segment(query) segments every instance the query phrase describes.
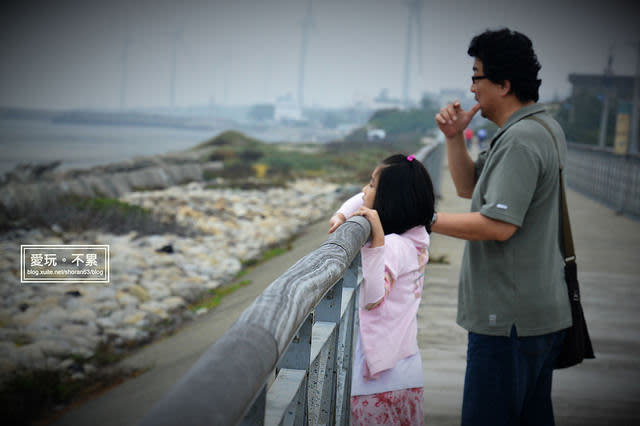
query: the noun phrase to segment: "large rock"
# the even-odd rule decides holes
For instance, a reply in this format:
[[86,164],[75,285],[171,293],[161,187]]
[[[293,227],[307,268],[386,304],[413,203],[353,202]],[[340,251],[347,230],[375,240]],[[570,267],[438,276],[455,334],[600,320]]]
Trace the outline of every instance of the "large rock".
[[46,356],[43,352],[40,343],[33,343],[17,348],[15,355],[15,363],[21,367],[29,369],[40,369],[46,367]]
[[168,285],[162,282],[153,280],[153,281],[144,282],[143,284],[145,288],[148,292],[151,299],[155,300],[159,300],[170,296],[171,292]]
[[182,298],[187,301],[192,302],[196,301],[204,292],[205,288],[203,284],[201,279],[192,277],[188,279],[184,280],[177,281],[169,284],[169,287],[173,296],[177,296]]
[[149,323],[148,316],[149,318],[149,313],[141,310],[137,310],[129,314],[124,318],[124,323],[129,326],[135,326],[139,328],[146,327]]
[[135,344],[139,343],[148,339],[150,334],[147,331],[141,330],[135,327],[131,326],[129,327],[121,328],[114,330],[109,331],[109,335],[114,338],[114,342],[116,346],[121,346]]
[[163,305],[167,312],[171,313],[175,313],[181,311],[186,305],[185,301],[182,297],[172,296],[173,297],[168,297],[162,300],[161,303]]
[[69,313],[60,307],[56,306],[40,314],[27,328],[27,330],[39,331],[42,330],[48,330],[52,331],[60,328],[69,318]]
[[116,294],[116,298],[118,302],[121,306],[125,306],[130,305],[137,306],[139,302],[138,298],[132,295],[127,292],[122,290],[118,290]]
[[52,337],[37,341],[38,346],[45,355],[58,357],[61,358],[70,355],[72,351],[72,346],[70,342],[60,336],[57,337],[53,336]]
[[86,308],[83,308],[72,311],[68,319],[72,322],[78,324],[94,324],[97,317],[97,314],[93,310]]
[[151,298],[151,296],[147,290],[143,287],[137,284],[135,284],[128,287],[127,288],[130,294],[137,298],[139,301],[143,303],[147,301]]
[[148,312],[163,320],[169,319],[169,316],[166,307],[158,301],[153,300],[142,304],[139,307],[140,309]]

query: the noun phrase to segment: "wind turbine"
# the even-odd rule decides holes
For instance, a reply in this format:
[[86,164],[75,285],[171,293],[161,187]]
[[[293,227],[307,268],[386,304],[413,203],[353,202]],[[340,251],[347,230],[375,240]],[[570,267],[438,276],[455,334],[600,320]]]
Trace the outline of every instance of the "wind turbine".
[[129,50],[132,43],[131,28],[129,16],[128,12],[125,17],[124,24],[124,39],[121,46],[121,67],[120,102],[119,101],[120,110],[124,110],[125,106],[127,86],[127,80],[128,62]]
[[177,48],[178,42],[183,43],[184,26],[180,25],[178,29],[171,34],[172,38],[171,68],[170,81],[170,106],[172,110],[175,106],[175,92],[176,70],[176,64]]
[[188,53],[185,48],[184,41],[184,37],[185,19],[184,14],[178,15],[178,11],[182,2],[179,2],[174,5],[173,15],[175,20],[175,29],[163,33],[170,38],[171,42],[170,74],[169,89],[169,105],[172,110],[175,106],[175,91],[177,71],[177,58],[178,44],[180,44],[183,52]]
[[416,34],[418,61],[418,70],[421,76],[422,74],[422,15],[424,0],[408,0],[407,4],[408,8],[408,19],[407,34],[405,50],[405,60],[403,86],[403,102],[406,107],[409,103],[409,92],[411,68],[411,54],[413,38],[413,26],[415,21],[417,36]]
[[[177,17],[178,5],[174,5],[173,15],[175,20],[174,29],[157,33],[151,34],[151,38],[154,39],[159,36],[164,37],[168,37],[171,43],[169,67],[169,106],[173,109],[175,104],[177,69],[178,45],[180,44],[182,54],[186,55],[188,60],[191,60],[191,56],[184,42],[184,30],[185,28],[184,15]],[[128,85],[128,67],[131,45],[140,41],[139,34],[133,37],[131,33],[130,21],[127,19],[124,33],[125,35],[121,47],[121,71],[120,94],[120,110],[125,108]]]
[[128,57],[128,53],[131,42],[131,38],[129,28],[127,28],[125,38],[122,45],[121,60],[121,76],[120,99],[120,110],[124,110],[125,106],[125,100],[127,85],[127,79]]
[[315,26],[314,23],[312,9],[312,0],[308,0],[306,12],[301,25],[302,33],[302,39],[301,43],[299,67],[298,84],[298,100],[299,108],[302,109],[304,102],[304,88],[305,66],[308,47],[311,32]]

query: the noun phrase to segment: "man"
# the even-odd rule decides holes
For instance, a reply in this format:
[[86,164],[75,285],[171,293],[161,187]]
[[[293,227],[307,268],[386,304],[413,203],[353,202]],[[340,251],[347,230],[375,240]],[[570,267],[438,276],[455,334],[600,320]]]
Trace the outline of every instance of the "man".
[[[563,270],[564,265],[560,247],[560,198],[559,167],[565,162],[566,146],[562,129],[537,102],[540,81],[537,77],[540,67],[531,42],[525,35],[508,29],[481,33],[471,41],[468,54],[474,58],[471,90],[478,103],[465,112],[458,101],[448,105],[436,115],[436,121],[446,138],[449,167],[458,195],[472,200],[470,213],[452,214],[440,212],[435,215],[431,231],[467,240],[460,275],[457,323],[469,331],[467,361],[462,412],[462,425],[554,425],[551,397],[553,365],[566,331],[572,323]],[[474,163],[467,151],[462,133],[478,110],[499,127],[488,149]],[[559,143],[558,152],[549,131],[532,117],[543,121],[550,129]]]

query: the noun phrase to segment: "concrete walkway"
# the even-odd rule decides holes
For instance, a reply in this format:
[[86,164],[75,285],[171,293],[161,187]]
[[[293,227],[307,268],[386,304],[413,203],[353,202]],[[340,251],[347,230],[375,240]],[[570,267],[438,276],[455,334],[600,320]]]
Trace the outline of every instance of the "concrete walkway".
[[[631,425],[640,424],[640,299],[640,223],[616,215],[610,210],[582,196],[570,191],[568,195],[584,306],[597,358],[570,369],[558,371],[555,377],[553,396],[558,426],[581,425]],[[124,366],[152,367],[148,372],[113,389],[69,412],[55,423],[62,425],[135,425],[151,407],[189,368],[213,341],[219,338],[261,291],[297,260],[320,245],[327,237],[327,222],[323,221],[312,226],[294,244],[293,250],[258,267],[245,277],[253,283],[225,298],[219,307],[183,328],[180,333],[148,346],[123,361]],[[459,425],[466,352],[467,332],[455,324],[458,274],[464,242],[433,234],[431,257],[445,256],[449,264],[429,264],[421,311],[419,315],[419,344],[422,352],[425,381],[425,413],[427,425]],[[443,197],[438,206],[439,210],[453,212],[468,212],[469,201],[456,197],[447,168],[443,172]]]
[[[568,200],[573,231],[584,310],[597,359],[586,361],[577,367],[557,371],[554,377],[553,400],[557,426],[638,425],[640,421],[640,223],[616,214],[611,210],[570,190]],[[439,235],[432,235],[431,258],[445,255],[451,264],[445,265],[433,264],[429,266],[419,321],[419,344],[423,358],[425,382],[425,413],[427,425],[459,425],[466,357],[467,332],[455,324],[457,304],[457,283],[464,242]],[[439,203],[438,210],[453,212],[467,212],[471,201],[457,197],[447,168],[443,172],[443,198]]]

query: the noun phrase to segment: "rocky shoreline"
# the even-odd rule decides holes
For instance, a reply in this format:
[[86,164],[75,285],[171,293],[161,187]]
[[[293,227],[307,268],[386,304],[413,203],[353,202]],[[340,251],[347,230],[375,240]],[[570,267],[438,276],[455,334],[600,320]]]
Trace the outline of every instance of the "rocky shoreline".
[[192,151],[132,159],[104,166],[97,166],[89,169],[73,170],[58,170],[59,161],[48,164],[19,166],[0,179],[2,190],[0,194],[0,204],[7,210],[13,209],[21,211],[46,205],[47,201],[53,200],[65,196],[88,197],[119,197],[134,191],[164,189],[170,186],[185,184],[192,181],[202,181],[207,175],[214,174],[223,168],[222,163],[214,161],[202,161],[200,152]]
[[[243,263],[258,259],[266,249],[287,241],[309,224],[325,216],[347,195],[341,186],[317,180],[298,180],[284,187],[265,190],[208,189],[202,181],[153,191],[129,192],[120,197],[121,201],[148,209],[161,217],[170,217],[179,225],[194,231],[187,237],[173,234],[139,235],[135,231],[122,236],[101,231],[67,232],[61,229],[14,230],[0,236],[0,366],[0,374],[5,377],[13,371],[44,369],[68,373],[72,379],[80,380],[90,376],[100,368],[99,356],[105,351],[121,353],[151,340],[184,321],[206,312],[205,308],[193,311],[189,306],[217,287],[232,281],[242,269]],[[110,244],[111,276],[110,285],[82,283],[46,284],[20,284],[20,244]]]

